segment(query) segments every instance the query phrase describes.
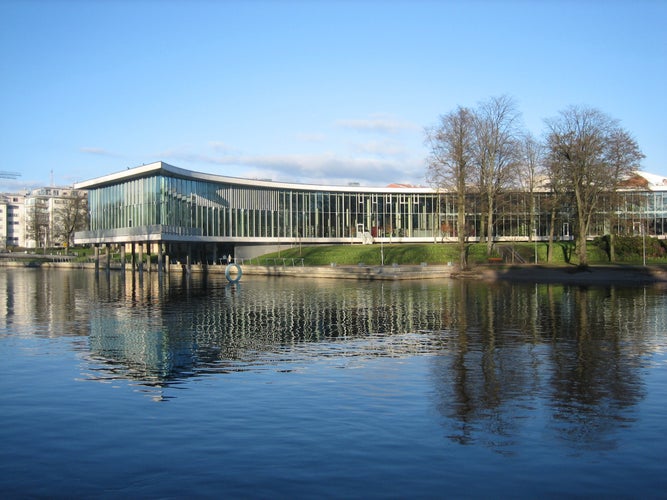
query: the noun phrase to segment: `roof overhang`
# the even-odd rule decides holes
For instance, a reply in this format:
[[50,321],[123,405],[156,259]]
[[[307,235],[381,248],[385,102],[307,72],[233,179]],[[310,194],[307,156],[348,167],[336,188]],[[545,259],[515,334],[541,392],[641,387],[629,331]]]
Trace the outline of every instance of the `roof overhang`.
[[154,175],[164,174],[186,179],[199,180],[217,183],[251,187],[323,192],[321,191],[379,193],[433,193],[434,189],[427,187],[377,187],[330,185],[321,185],[298,183],[291,183],[241,178],[211,174],[187,170],[159,161],[84,181],[75,184],[75,189],[96,189],[138,178],[148,177]]

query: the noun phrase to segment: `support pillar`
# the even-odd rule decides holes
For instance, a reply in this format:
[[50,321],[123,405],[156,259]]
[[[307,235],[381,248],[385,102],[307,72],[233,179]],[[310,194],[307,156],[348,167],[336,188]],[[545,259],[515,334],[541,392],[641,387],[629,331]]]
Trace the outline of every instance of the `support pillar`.
[[163,253],[162,242],[158,242],[157,262],[157,266],[158,274],[160,274],[163,270]]
[[99,245],[97,244],[95,244],[94,249],[94,256],[95,272],[98,273],[99,271]]
[[106,260],[105,267],[107,274],[110,270],[111,256],[111,248],[109,243],[105,243]]
[[124,275],[124,273],[126,269],[126,252],[125,243],[121,244],[120,253],[121,267],[121,271]]
[[139,243],[138,246],[138,270],[140,275],[144,274],[143,273],[143,243]]

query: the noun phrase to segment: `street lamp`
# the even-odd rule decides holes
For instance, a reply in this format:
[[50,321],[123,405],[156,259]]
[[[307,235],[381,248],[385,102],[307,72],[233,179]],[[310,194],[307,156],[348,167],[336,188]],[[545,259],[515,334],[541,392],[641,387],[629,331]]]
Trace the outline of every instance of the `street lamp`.
[[646,264],[646,231],[645,227],[646,221],[646,217],[647,207],[645,206],[644,212],[643,216],[640,221],[641,225],[642,236],[643,258],[643,265],[645,268]]
[[538,262],[537,245],[537,228],[535,228],[533,229],[534,237],[534,252],[535,264],[539,263]]
[[643,254],[643,265],[645,268],[646,264],[646,233],[643,222],[642,224],[641,228],[642,232]]
[[384,258],[383,243],[383,239],[381,235],[380,239],[381,247],[381,266],[384,266]]

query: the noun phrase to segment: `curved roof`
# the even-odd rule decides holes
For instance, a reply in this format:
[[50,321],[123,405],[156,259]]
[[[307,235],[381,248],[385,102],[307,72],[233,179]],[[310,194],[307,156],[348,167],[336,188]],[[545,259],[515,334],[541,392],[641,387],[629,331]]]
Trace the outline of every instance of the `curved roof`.
[[102,187],[135,178],[139,178],[162,173],[189,179],[252,187],[260,187],[278,189],[317,191],[397,193],[432,193],[434,189],[427,187],[415,187],[403,185],[391,185],[387,187],[366,187],[358,185],[330,185],[295,183],[280,182],[264,180],[249,179],[197,172],[179,168],[161,161],[132,168],[126,170],[80,182],[75,184],[76,189],[92,189]]

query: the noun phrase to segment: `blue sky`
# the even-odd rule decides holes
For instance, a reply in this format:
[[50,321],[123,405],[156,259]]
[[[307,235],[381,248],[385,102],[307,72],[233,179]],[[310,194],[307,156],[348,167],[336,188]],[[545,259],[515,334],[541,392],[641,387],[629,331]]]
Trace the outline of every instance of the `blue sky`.
[[441,1],[270,1],[156,0],[38,1],[0,0],[0,139],[3,161],[0,170],[21,172],[19,180],[0,180],[0,191],[54,184],[64,185],[160,160],[191,170],[242,177],[313,183],[380,185],[397,182],[425,185],[424,129],[458,106],[473,106],[494,96],[509,95],[515,99],[527,130],[540,137],[546,120],[571,105],[593,106],[617,119],[637,140],[646,157],[642,169],[667,177],[667,2],[656,0],[614,1]]

